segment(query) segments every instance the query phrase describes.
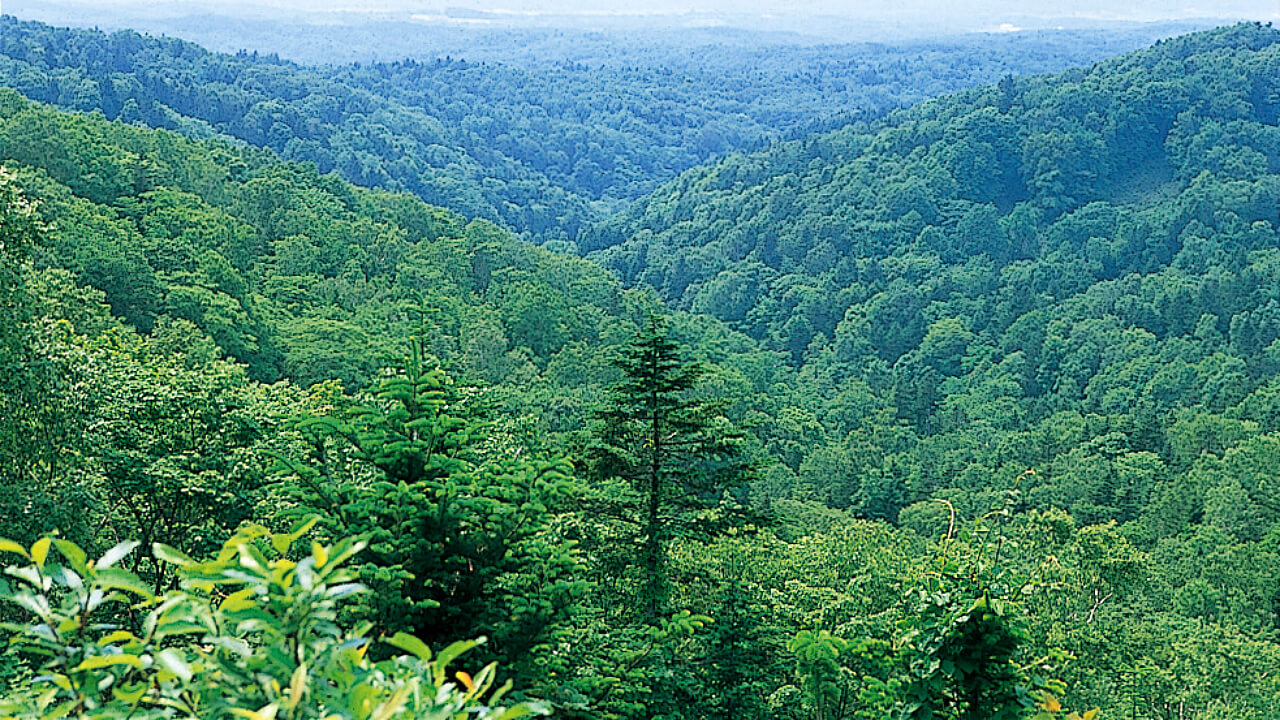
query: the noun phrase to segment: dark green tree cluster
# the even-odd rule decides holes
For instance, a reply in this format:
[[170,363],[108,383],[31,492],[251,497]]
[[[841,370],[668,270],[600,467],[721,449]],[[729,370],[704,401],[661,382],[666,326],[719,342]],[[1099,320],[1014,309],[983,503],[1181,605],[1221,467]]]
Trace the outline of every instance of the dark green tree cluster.
[[372,591],[365,601],[367,616],[386,631],[406,631],[436,647],[454,637],[487,636],[491,642],[484,652],[501,658],[504,667],[525,677],[526,685],[546,682],[558,667],[551,651],[562,638],[557,629],[586,590],[579,554],[555,521],[567,511],[577,489],[569,461],[525,446],[518,436],[487,421],[473,405],[483,401],[475,388],[461,388],[426,357],[419,341],[402,367],[381,378],[366,402],[344,396],[332,385],[316,386],[316,399],[326,401],[324,413],[307,412],[296,418],[296,430],[309,450],[304,458],[282,458],[283,465],[296,480],[277,492],[299,504],[286,514],[321,517],[332,535],[366,537],[369,546],[359,555],[361,579]]

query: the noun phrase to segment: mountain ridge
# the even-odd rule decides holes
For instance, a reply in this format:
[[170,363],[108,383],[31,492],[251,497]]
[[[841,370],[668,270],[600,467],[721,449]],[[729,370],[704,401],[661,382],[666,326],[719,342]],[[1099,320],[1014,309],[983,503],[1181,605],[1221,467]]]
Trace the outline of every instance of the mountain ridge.
[[174,38],[53,28],[8,17],[0,19],[0,81],[37,100],[202,137],[222,133],[271,149],[284,159],[314,162],[322,172],[336,170],[355,184],[407,191],[470,217],[484,217],[537,240],[577,240],[581,228],[680,171],[733,150],[760,146],[804,129],[878,113],[903,103],[1028,68],[1060,67],[1082,57],[1096,57],[1111,45],[1106,36],[1073,35],[1075,42],[1044,40],[1044,50],[1034,36],[939,41],[895,47],[869,44],[843,49],[799,49],[801,64],[744,49],[724,62],[714,47],[688,54],[672,53],[608,68],[566,63],[540,69],[448,59],[310,68],[259,53],[218,54]]
[[[1256,120],[1265,128],[1275,122],[1276,104],[1268,101],[1273,75],[1260,71],[1247,78],[1218,79],[1213,91],[1140,80],[1143,73],[1170,74],[1163,63],[1213,60],[1216,53],[1257,54],[1250,62],[1271,66],[1280,32],[1251,23],[1158,43],[1151,49],[1049,77],[1014,79],[893,112],[883,120],[788,143],[690,171],[589,232],[581,245],[628,283],[649,283],[680,307],[697,307],[697,292],[741,262],[773,277],[806,274],[806,263],[816,269],[831,261],[807,253],[826,244],[839,257],[851,252],[880,258],[898,248],[931,244],[924,232],[952,234],[961,215],[984,203],[995,212],[990,220],[1010,221],[1012,211],[1041,214],[1037,229],[1088,203],[1123,196],[1122,184],[1139,179],[1149,193],[1162,185],[1166,174],[1186,186],[1194,159],[1181,150],[1164,155],[1165,137],[1173,130],[1177,103],[1201,102],[1223,117],[1233,112],[1225,103],[1243,103],[1240,121]],[[1129,85],[1100,92],[1090,84],[1100,77]],[[1216,79],[1202,67],[1190,67],[1198,82]],[[1112,173],[1116,166],[1141,169],[1132,178]],[[768,294],[758,288],[749,292],[749,307]],[[742,321],[749,309],[735,311],[733,320]],[[865,188],[887,185],[891,192],[881,193]],[[1051,110],[1037,108],[1049,100],[1059,103]],[[778,237],[764,238],[772,226]]]

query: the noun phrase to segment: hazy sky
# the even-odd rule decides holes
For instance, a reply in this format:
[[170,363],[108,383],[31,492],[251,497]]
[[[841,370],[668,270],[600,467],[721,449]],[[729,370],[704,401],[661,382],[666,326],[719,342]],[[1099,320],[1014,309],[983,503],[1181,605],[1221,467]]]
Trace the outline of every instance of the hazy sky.
[[[200,0],[63,0],[69,3],[148,10],[226,9],[238,5],[306,11],[410,12],[445,15],[447,7],[524,15],[555,14],[669,14],[687,12],[742,14],[838,15],[853,17],[890,19],[906,17],[992,17],[997,16],[1064,17],[1136,20],[1160,20],[1211,17],[1280,20],[1280,0],[1045,0],[657,0],[604,2],[587,0],[257,0],[253,2]],[[3,4],[22,5],[13,1]]]
[[[451,0],[447,3],[397,0],[319,0],[319,4],[375,9],[393,4],[409,7],[434,5],[442,9],[445,4],[459,7],[532,13],[555,12],[587,12],[626,13],[698,11],[736,13],[769,13],[824,14],[879,17],[900,14],[1025,14],[1043,16],[1080,16],[1140,19],[1179,19],[1194,16],[1280,17],[1280,0],[1066,0],[958,0],[941,2],[937,0],[750,0],[649,0],[643,2],[591,2],[587,0]],[[274,3],[316,7],[315,3],[296,0],[266,0]]]
[[359,23],[369,19],[411,21],[425,30],[501,29],[534,27],[631,32],[728,26],[755,31],[776,31],[792,37],[811,37],[825,42],[880,41],[961,33],[1105,25],[1107,21],[1191,21],[1186,27],[1202,27],[1242,19],[1280,22],[1280,0],[606,0],[0,0],[0,11],[57,25],[98,26],[108,29],[127,28],[178,35],[224,49],[236,41],[201,36],[193,22],[205,14],[237,19],[325,25]]

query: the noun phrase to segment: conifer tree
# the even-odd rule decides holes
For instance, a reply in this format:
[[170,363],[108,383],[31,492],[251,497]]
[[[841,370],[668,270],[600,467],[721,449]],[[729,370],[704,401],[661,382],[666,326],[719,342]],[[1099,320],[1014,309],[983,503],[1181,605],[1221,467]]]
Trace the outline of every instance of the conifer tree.
[[[359,556],[361,580],[375,591],[364,601],[366,616],[382,631],[407,631],[429,644],[439,644],[450,634],[489,636],[492,645],[485,652],[509,661],[506,669],[536,686],[557,669],[545,657],[572,603],[583,591],[576,551],[551,528],[555,512],[575,491],[572,466],[562,457],[529,451],[472,407],[476,389],[458,385],[424,352],[422,339],[415,337],[411,354],[399,369],[388,371],[371,396],[333,397],[333,404],[347,407],[301,417],[297,425],[313,447],[310,463],[291,463],[302,514],[316,512],[335,535],[355,534],[369,543]],[[336,388],[329,386],[318,393],[331,396]]]
[[704,371],[701,366],[686,359],[678,345],[669,338],[665,319],[651,314],[647,324],[613,362],[625,376],[609,390],[605,409],[597,414],[600,421],[591,454],[597,478],[617,478],[631,483],[641,499],[632,519],[639,528],[640,565],[644,571],[641,590],[646,618],[651,622],[664,615],[667,594],[666,547],[677,530],[691,531],[700,521],[696,511],[718,503],[727,490],[743,481],[750,467],[739,452],[739,439],[722,416],[723,403],[697,399],[691,395]]

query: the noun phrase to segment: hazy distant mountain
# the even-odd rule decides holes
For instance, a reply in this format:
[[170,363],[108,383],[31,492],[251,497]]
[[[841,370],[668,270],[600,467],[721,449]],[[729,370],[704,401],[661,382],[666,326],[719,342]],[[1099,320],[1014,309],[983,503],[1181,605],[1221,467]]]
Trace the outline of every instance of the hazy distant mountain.
[[[618,3],[607,6],[579,0],[434,0],[425,3],[408,0],[272,0],[262,3],[186,0],[136,3],[123,0],[7,0],[2,10],[18,17],[63,25],[123,28],[174,34],[222,49],[204,33],[215,25],[250,19],[254,25],[243,29],[246,43],[270,28],[257,27],[263,20],[284,23],[290,32],[313,33],[318,29],[394,22],[394,31],[381,27],[376,35],[398,48],[402,37],[415,34],[410,28],[463,32],[459,47],[477,39],[476,31],[530,29],[579,31],[646,30],[669,32],[732,28],[768,34],[770,42],[884,40],[968,32],[995,32],[1022,29],[1104,27],[1127,22],[1194,22],[1180,31],[1203,28],[1241,19],[1268,21],[1280,18],[1280,7],[1270,0],[1228,0],[1205,6],[1186,1],[1141,0],[1120,4],[1091,0],[1073,3],[1027,3],[1014,1],[939,3],[935,0],[878,1],[851,3],[838,0],[801,0],[789,3],[704,0],[694,3],[660,0],[639,7]],[[351,39],[359,46],[360,34]]]

